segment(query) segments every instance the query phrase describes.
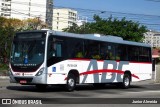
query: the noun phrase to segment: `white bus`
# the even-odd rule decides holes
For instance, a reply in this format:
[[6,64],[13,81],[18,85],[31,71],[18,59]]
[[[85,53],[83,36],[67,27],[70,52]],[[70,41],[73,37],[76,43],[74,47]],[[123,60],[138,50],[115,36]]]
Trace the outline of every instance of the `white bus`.
[[149,45],[142,43],[128,41],[121,39],[123,38],[107,35],[105,36],[97,34],[76,34],[63,32],[59,32],[50,30],[40,30],[36,31],[32,31],[22,32],[17,33],[14,37],[11,53],[11,57],[9,66],[10,82],[15,83],[19,83],[25,85],[36,85],[36,87],[41,89],[46,88],[47,85],[63,85],[69,91],[74,91],[76,84],[92,84],[95,86],[102,86],[107,83],[115,83],[120,86],[124,88],[128,88],[131,81],[139,81],[144,80],[151,79],[152,75],[152,69],[151,48]]

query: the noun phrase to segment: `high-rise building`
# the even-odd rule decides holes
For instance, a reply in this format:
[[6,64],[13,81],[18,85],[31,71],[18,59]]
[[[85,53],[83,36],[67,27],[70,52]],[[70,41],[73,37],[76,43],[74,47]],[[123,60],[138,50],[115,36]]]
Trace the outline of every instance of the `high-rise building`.
[[73,25],[73,23],[76,23],[77,21],[77,11],[71,9],[63,8],[61,9],[53,9],[53,25],[52,29],[56,31],[63,31],[64,28],[67,28]]
[[144,35],[144,42],[151,45],[153,47],[160,47],[160,32],[148,31],[150,32],[146,32]]
[[0,16],[9,17],[11,16],[11,0],[0,0]]
[[49,27],[50,26],[51,28],[52,24],[53,8],[53,0],[0,0],[0,7],[1,11],[0,12],[0,16],[3,16],[9,18],[15,18],[23,20],[23,19],[34,18],[39,18],[43,21],[47,23]]

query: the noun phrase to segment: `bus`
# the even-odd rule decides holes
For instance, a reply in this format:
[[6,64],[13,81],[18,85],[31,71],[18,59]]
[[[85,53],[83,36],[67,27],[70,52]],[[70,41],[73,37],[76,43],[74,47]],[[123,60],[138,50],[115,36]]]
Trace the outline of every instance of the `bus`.
[[142,43],[124,40],[120,37],[113,36],[109,35],[91,34],[77,34],[64,32],[60,32],[51,30],[38,30],[34,31],[17,32],[13,40],[11,53],[9,67],[10,83],[19,83],[25,85],[34,85],[40,89],[45,89],[49,85],[59,85],[64,86],[67,91],[73,91],[78,84],[92,84],[96,87],[103,86],[106,84],[114,83],[118,86],[125,88],[129,88],[131,82],[136,82],[153,78],[152,77],[152,66],[151,49],[150,45]]

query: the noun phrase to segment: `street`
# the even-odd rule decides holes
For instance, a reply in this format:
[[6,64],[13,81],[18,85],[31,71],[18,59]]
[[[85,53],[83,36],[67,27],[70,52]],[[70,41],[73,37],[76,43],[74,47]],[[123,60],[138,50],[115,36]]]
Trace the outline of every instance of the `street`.
[[78,85],[75,90],[74,92],[66,92],[64,88],[56,86],[48,86],[46,90],[44,91],[37,90],[35,86],[26,85],[22,85],[13,83],[9,83],[9,80],[7,79],[1,79],[0,86],[0,98],[160,98],[160,84],[157,84],[155,83],[151,80],[144,81],[136,83],[132,83],[130,88],[128,89],[121,89],[117,87],[114,85],[107,85],[103,88],[95,88],[91,85]]
[[[41,91],[37,90],[35,86],[23,85],[13,83],[9,83],[9,80],[7,79],[0,79],[0,98],[15,98],[26,99],[24,98],[31,99],[39,99],[48,98],[44,100],[49,103],[47,105],[51,104],[55,104],[57,107],[57,104],[62,104],[63,107],[65,102],[65,101],[71,98],[72,101],[68,102],[75,104],[75,101],[78,105],[79,103],[86,104],[89,100],[89,104],[92,104],[91,100],[92,101],[94,101],[93,104],[95,104],[94,106],[98,107],[99,106],[98,104],[102,102],[102,104],[105,102],[99,100],[107,100],[102,98],[109,98],[108,100],[112,102],[108,103],[108,102],[106,103],[110,104],[113,102],[110,100],[118,100],[125,104],[125,99],[126,101],[130,98],[140,98],[138,99],[143,98],[160,98],[160,84],[155,84],[153,80],[149,80],[136,83],[132,83],[130,88],[128,89],[121,89],[117,87],[114,85],[107,85],[103,88],[95,88],[91,85],[79,85],[77,86],[75,91],[73,92],[66,92],[64,89],[64,88],[56,86],[48,86],[46,90],[45,91]],[[158,104],[151,104],[155,106],[160,105]],[[118,101],[115,102],[113,101],[114,104],[118,103],[118,102]],[[129,103],[131,102],[126,102],[126,106]],[[15,107],[15,105],[11,105],[13,106]],[[121,103],[121,102],[119,102],[120,105]],[[54,99],[49,99],[52,98]],[[94,98],[96,99],[91,99]],[[124,101],[123,99],[124,97]]]

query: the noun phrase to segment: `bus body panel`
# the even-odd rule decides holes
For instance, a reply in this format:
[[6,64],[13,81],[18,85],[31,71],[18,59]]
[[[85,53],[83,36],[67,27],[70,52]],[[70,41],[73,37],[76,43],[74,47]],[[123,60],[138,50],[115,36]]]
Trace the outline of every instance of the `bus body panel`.
[[[131,73],[132,81],[134,82],[149,79],[151,79],[151,72],[149,72],[151,70],[152,66],[152,64],[146,63],[139,63],[134,62],[134,63],[126,61],[127,63],[123,65],[121,70],[117,70],[120,65],[121,61],[111,61],[107,61],[111,63],[107,65],[106,67],[104,62],[107,60],[100,61],[94,60],[96,62],[92,62],[92,60],[86,60],[82,59],[84,60],[68,60],[60,62],[48,68],[48,71],[47,84],[66,84],[66,79],[69,72],[69,71],[73,70],[77,70],[79,73],[79,77],[80,81],[79,82],[80,84],[87,83],[107,83],[122,82],[125,71],[130,71]],[[117,63],[116,67],[114,67],[113,63],[112,63],[113,62]],[[124,63],[125,61],[122,61]],[[112,69],[115,68],[117,68],[116,69]],[[146,70],[147,72],[145,72]]]
[[152,71],[152,63],[143,63],[141,64],[140,65],[140,71],[139,69],[140,75],[139,74],[140,80],[143,80],[152,79],[152,72],[149,71]]
[[71,70],[75,70],[81,72],[82,70],[82,65],[81,61],[67,60],[63,61],[62,61],[52,65],[49,67],[48,66],[48,70],[47,83],[50,84],[66,84],[66,81],[68,74]]
[[[130,71],[131,73],[132,80],[133,82],[138,81],[149,79],[151,79],[152,75],[151,77],[152,73],[150,71],[152,70],[152,66],[151,62],[150,64],[143,63],[143,65],[141,62],[141,64],[137,62],[138,63],[130,63],[127,65],[123,65],[122,70],[119,70],[123,72],[119,72],[118,68],[119,62],[117,62],[117,66],[116,69],[113,69],[113,64],[109,64],[107,68],[103,68],[104,66],[104,61],[97,61],[97,65],[98,69],[99,70],[93,68],[93,66],[91,67],[89,67],[90,65],[89,66],[90,61],[84,61],[83,63],[83,67],[84,71],[80,73],[85,74],[87,75],[87,78],[88,79],[83,79],[86,78],[85,75],[80,76],[80,83],[88,83],[83,80],[90,81],[92,80],[91,84],[92,83],[103,83],[122,82],[123,76],[125,71]],[[148,72],[142,72],[142,70]],[[92,71],[94,70],[98,70],[97,71]],[[88,74],[87,73],[83,73],[85,72],[88,72],[88,73]],[[89,72],[94,72],[92,73],[94,74],[90,73]],[[90,69],[88,70],[88,66]],[[96,64],[94,65],[95,67],[96,65]],[[118,71],[113,71],[116,70]]]
[[[125,72],[131,73],[131,79],[133,82],[142,80],[151,79],[152,75],[151,51],[151,46],[141,43],[126,41],[122,39],[117,39],[114,37],[108,36],[104,37],[95,37],[92,34],[88,35],[77,34],[58,32],[47,30],[45,31],[35,31],[32,33],[37,33],[35,40],[31,39],[35,36],[30,32],[25,32],[19,33],[13,44],[14,44],[13,49],[12,47],[13,52],[11,52],[11,61],[9,65],[10,71],[10,81],[16,83],[36,85],[37,84],[67,84],[67,78],[70,72],[78,72],[79,84],[90,83],[106,83],[123,82],[123,77]],[[19,64],[21,54],[19,53],[25,53],[22,51],[23,47],[17,48],[20,44],[29,47],[27,51],[30,50],[27,57],[28,59],[34,57],[32,60],[39,64],[43,64],[34,71],[32,72],[22,71],[18,71],[18,72],[11,67],[11,64]],[[56,52],[57,56],[48,57],[50,52],[49,48],[53,48],[57,48]],[[107,54],[106,50],[112,51],[112,58],[107,59],[105,54]],[[20,63],[26,64],[29,60],[25,61],[25,54],[21,56],[22,61]],[[31,37],[27,40],[20,36],[24,33],[25,38],[28,37],[27,33],[31,34]],[[36,55],[42,56],[44,54],[43,58],[38,58]],[[40,75],[37,75],[42,68],[43,68],[43,72],[40,72]],[[75,55],[77,51],[80,51],[78,55]],[[88,56],[90,52],[93,55]],[[44,53],[42,54],[39,53],[41,51]],[[34,55],[30,54],[34,52]],[[52,46],[53,44],[57,46]],[[94,58],[91,56],[94,55]],[[39,59],[41,60],[38,62]],[[97,54],[98,51],[98,56]],[[38,54],[37,53],[38,50]]]
[[[87,83],[107,83],[118,82],[122,82],[123,74],[124,73],[115,73],[115,71],[111,71],[107,72],[108,71],[102,71],[107,69],[110,70],[114,70],[113,68],[113,64],[108,64],[108,67],[104,66],[104,61],[100,61],[94,60],[96,61],[95,65],[94,62],[92,66],[91,61],[87,60],[66,60],[53,65],[47,68],[47,72],[40,76],[35,76],[36,74],[40,69],[39,69],[35,72],[25,73],[27,72],[13,72],[13,75],[10,75],[10,82],[15,83],[17,83],[18,82],[14,79],[17,78],[20,80],[24,80],[28,78],[32,78],[32,82],[27,84],[66,84],[66,79],[69,72],[69,71],[73,70],[77,70],[79,72],[80,76],[80,84]],[[151,69],[152,71],[152,64],[146,63],[138,63],[133,62],[135,63],[130,63],[127,65],[123,65],[122,70],[123,72],[128,71],[129,71],[133,74],[132,79],[133,82],[138,81],[149,79],[151,79],[152,75],[150,71]],[[119,62],[115,61],[117,63],[116,70],[118,70],[118,68]],[[91,72],[95,70],[97,70],[97,72],[89,73]],[[95,67],[96,65],[96,69]],[[41,66],[40,68],[42,68]],[[86,73],[87,71],[88,73]],[[121,78],[118,78],[119,77]]]

